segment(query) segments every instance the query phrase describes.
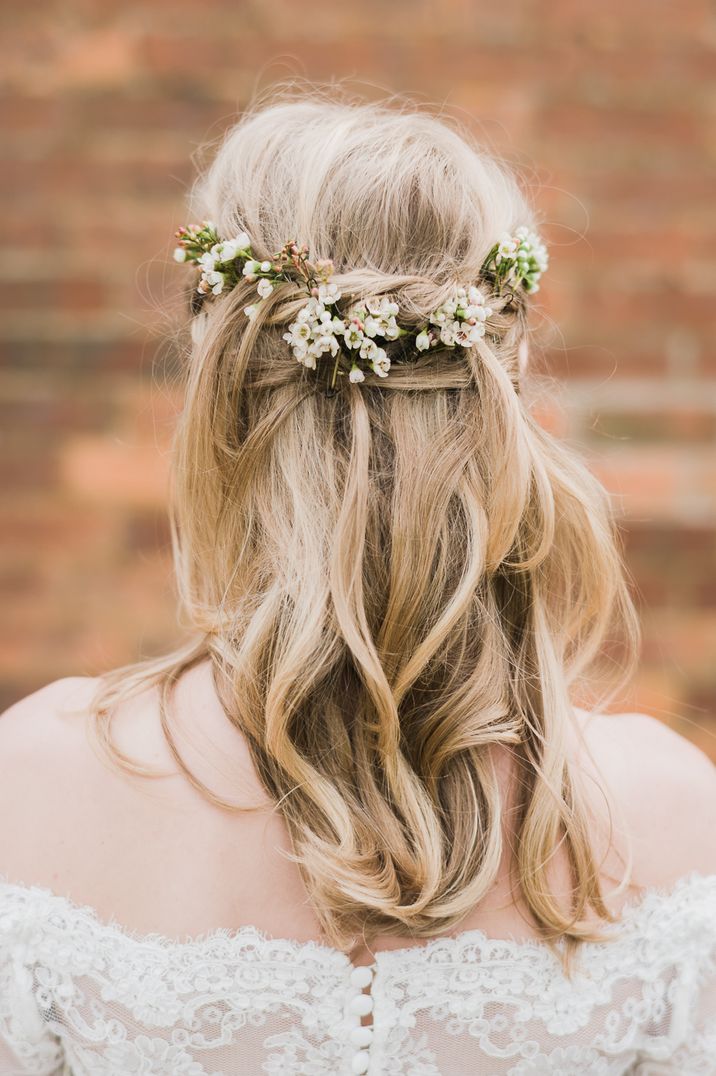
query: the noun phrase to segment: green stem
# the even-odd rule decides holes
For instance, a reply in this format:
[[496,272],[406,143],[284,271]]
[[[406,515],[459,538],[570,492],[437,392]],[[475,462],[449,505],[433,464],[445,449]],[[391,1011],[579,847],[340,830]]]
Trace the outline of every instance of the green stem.
[[333,389],[335,386],[335,384],[340,357],[340,349],[337,353],[336,358],[334,365],[333,372],[330,384],[330,388]]

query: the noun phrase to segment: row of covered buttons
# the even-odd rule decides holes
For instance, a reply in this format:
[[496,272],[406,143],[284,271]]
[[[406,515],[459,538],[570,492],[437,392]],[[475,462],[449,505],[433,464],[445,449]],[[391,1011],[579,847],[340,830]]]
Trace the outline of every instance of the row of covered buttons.
[[358,1047],[351,1060],[351,1071],[355,1074],[363,1074],[368,1072],[370,1059],[369,1048],[373,1038],[373,1028],[369,1026],[363,1026],[360,1022],[361,1017],[371,1012],[373,1008],[373,1000],[371,996],[362,992],[363,988],[371,984],[373,976],[372,968],[365,966],[360,966],[353,969],[350,976],[350,981],[356,992],[348,1004],[348,1011],[354,1019],[354,1025],[350,1031],[350,1042]]

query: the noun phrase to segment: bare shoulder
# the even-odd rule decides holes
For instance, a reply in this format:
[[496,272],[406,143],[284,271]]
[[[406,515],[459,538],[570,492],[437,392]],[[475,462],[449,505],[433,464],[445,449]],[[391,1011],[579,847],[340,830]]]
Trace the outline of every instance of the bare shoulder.
[[44,761],[57,757],[55,752],[68,749],[99,682],[96,678],[78,676],[59,679],[42,687],[13,704],[0,715],[0,772],[4,780],[12,776],[18,763],[34,761],[40,767]]
[[634,881],[640,885],[669,886],[691,870],[706,874],[716,873],[716,766],[700,748],[655,717],[643,713],[593,714],[577,711],[583,744],[577,748],[578,764],[592,790],[592,801],[603,817],[607,812],[618,842],[630,842],[634,857]]
[[13,704],[0,715],[0,874],[14,880],[33,882],[44,880],[43,869],[50,864],[53,854],[62,855],[62,842],[71,840],[70,833],[62,828],[62,822],[79,796],[86,795],[87,785],[85,775],[90,768],[85,730],[88,705],[99,681],[90,677],[68,677],[51,682]]

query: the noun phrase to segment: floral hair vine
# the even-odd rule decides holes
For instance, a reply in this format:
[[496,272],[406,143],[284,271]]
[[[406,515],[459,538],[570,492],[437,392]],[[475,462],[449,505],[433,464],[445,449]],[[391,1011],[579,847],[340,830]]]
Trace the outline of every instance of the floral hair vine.
[[[494,313],[481,289],[474,284],[460,287],[420,326],[407,329],[397,324],[398,304],[384,296],[361,299],[341,314],[336,305],[343,296],[338,286],[330,281],[335,269],[331,260],[310,261],[308,248],[291,240],[269,259],[259,260],[254,256],[249,235],[245,231],[230,239],[220,240],[212,221],[204,220],[201,225],[182,226],[174,233],[179,241],[173,255],[177,262],[190,262],[202,270],[196,294],[202,300],[230,290],[243,280],[257,283],[257,300],[243,309],[248,319],[256,318],[260,305],[282,281],[301,282],[310,297],[283,335],[298,362],[314,370],[323,354],[335,359],[326,394],[333,395],[341,353],[350,358],[349,382],[363,382],[366,368],[381,378],[387,376],[392,362],[379,342],[414,335],[414,347],[419,353],[434,348],[470,347],[485,334],[485,321]],[[506,234],[491,248],[479,271],[497,296],[505,286],[515,293],[521,285],[528,294],[539,290],[539,278],[549,265],[546,247],[535,233],[522,226],[512,235]]]

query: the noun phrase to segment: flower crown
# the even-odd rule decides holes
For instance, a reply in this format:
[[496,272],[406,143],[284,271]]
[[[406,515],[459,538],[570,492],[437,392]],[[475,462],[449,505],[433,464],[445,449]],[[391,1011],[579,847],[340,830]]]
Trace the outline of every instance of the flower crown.
[[[257,284],[258,299],[243,309],[248,318],[254,319],[261,304],[281,281],[302,282],[310,298],[283,335],[299,364],[316,370],[317,360],[328,353],[335,360],[329,390],[334,388],[341,353],[352,360],[348,376],[351,383],[363,382],[367,368],[379,377],[386,377],[392,362],[377,340],[390,341],[414,334],[414,347],[418,352],[441,346],[469,348],[485,334],[485,322],[493,312],[481,290],[475,285],[460,286],[438,309],[429,314],[426,325],[407,329],[397,324],[398,304],[384,296],[362,299],[341,315],[336,305],[343,295],[336,284],[329,282],[335,268],[330,260],[309,261],[307,247],[290,240],[270,260],[255,259],[248,234],[243,232],[231,239],[220,240],[212,221],[204,220],[201,225],[182,226],[174,233],[180,242],[174,251],[175,261],[192,263],[202,270],[196,293],[202,300],[230,290],[244,279]],[[506,285],[514,292],[522,285],[527,293],[539,291],[539,279],[548,266],[548,252],[538,236],[522,226],[512,236],[505,234],[491,249],[479,270],[497,296]]]

